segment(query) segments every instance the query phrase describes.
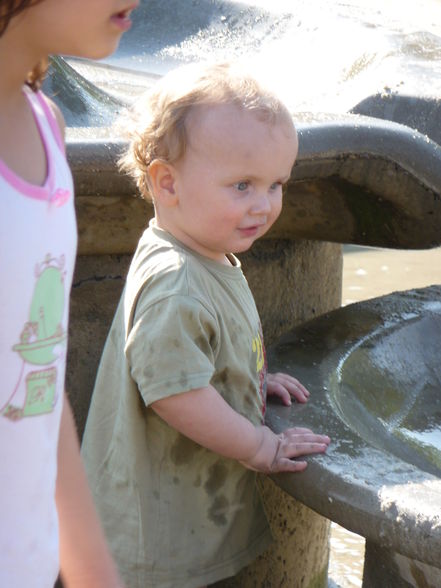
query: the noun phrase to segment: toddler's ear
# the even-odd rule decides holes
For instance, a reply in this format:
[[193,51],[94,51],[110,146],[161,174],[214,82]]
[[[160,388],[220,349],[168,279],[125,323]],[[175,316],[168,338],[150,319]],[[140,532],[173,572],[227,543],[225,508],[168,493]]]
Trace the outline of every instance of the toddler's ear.
[[166,206],[170,206],[174,205],[177,199],[175,188],[175,171],[173,166],[161,160],[154,160],[150,165],[148,169],[149,178],[155,201],[161,203]]

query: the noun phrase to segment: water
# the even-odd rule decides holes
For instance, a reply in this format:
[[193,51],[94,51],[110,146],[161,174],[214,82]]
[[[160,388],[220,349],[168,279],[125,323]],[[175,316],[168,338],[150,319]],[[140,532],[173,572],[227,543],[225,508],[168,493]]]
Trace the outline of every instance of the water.
[[364,554],[364,549],[365,543],[363,538],[341,527],[335,523],[331,523],[331,538],[330,540],[331,552],[328,575],[330,580],[329,584],[331,588],[335,586],[343,588],[360,588],[362,585]]
[[[203,60],[207,58],[242,60],[262,78],[273,86],[293,110],[306,111],[346,112],[367,96],[378,92],[395,91],[405,94],[441,95],[441,0],[351,0],[343,1],[313,0],[261,0],[249,2],[210,0],[174,0],[168,1],[146,0],[138,11],[132,31],[124,37],[119,52],[104,61],[115,67],[160,74],[183,62]],[[169,7],[174,19],[169,18],[165,6]]]
[[407,251],[366,248],[351,246],[346,246],[344,256],[344,267],[342,301],[344,305],[374,297],[388,294],[394,291],[428,286],[441,283],[441,248],[419,251]]

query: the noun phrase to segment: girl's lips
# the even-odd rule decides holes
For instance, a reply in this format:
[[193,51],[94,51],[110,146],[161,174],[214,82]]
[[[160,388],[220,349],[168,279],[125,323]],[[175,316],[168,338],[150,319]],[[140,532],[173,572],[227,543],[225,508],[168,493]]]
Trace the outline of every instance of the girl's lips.
[[111,21],[121,30],[124,32],[130,29],[132,25],[132,20],[131,22],[130,16],[132,12],[139,4],[135,4],[128,8],[115,14],[111,17]]

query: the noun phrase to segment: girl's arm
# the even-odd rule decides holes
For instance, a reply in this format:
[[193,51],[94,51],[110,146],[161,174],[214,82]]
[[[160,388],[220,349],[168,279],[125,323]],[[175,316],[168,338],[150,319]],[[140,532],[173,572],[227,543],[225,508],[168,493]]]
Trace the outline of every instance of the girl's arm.
[[250,469],[268,473],[303,470],[307,465],[305,461],[292,461],[292,458],[308,454],[324,452],[330,441],[328,436],[315,434],[308,429],[298,428],[288,429],[279,434],[275,434],[267,426],[255,426],[247,419],[235,411],[211,385],[162,399],[153,403],[150,407],[171,426],[197,443],[221,455],[238,460]]
[[80,456],[79,445],[71,409],[66,395],[65,395],[61,420],[58,447],[58,471],[56,491],[56,501],[59,519],[60,537],[60,559],[61,575],[65,588],[123,588],[109,551],[95,509]]
[[[122,588],[122,583],[108,549],[104,534],[97,516],[81,459],[79,445],[74,420],[67,396],[65,393],[58,445],[58,470],[56,492],[56,501],[59,521],[60,559],[61,576],[65,588]],[[65,134],[65,123],[62,113],[53,101],[44,96],[57,121],[63,142]]]

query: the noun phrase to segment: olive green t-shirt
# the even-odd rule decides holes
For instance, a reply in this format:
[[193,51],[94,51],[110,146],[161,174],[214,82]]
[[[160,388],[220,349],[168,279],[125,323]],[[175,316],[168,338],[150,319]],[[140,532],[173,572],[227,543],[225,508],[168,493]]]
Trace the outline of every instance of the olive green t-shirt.
[[195,588],[232,575],[249,563],[269,545],[271,535],[255,482],[255,474],[234,460],[224,458],[191,441],[166,424],[149,406],[153,401],[211,384],[235,410],[257,425],[263,423],[266,389],[266,363],[258,312],[238,260],[229,256],[234,265],[228,266],[200,256],[157,227],[153,221],[140,240],[129,271],[126,285],[109,334],[100,364],[83,442],[83,454],[91,488],[113,553],[127,587]]

